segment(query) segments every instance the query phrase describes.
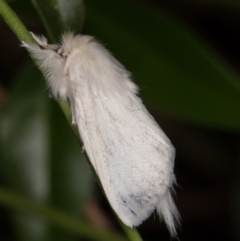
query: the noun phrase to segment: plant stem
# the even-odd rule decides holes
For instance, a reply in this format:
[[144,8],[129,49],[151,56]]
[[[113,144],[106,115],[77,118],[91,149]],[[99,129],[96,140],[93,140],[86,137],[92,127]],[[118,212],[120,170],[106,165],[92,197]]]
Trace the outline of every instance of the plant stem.
[[0,0],[0,13],[5,21],[16,35],[20,41],[24,41],[28,43],[30,43],[34,42],[31,36],[28,31],[20,20],[14,12],[8,5],[4,0]]
[[138,232],[136,228],[131,228],[122,223],[120,219],[119,222],[123,230],[130,241],[143,241],[143,240]]
[[[12,30],[21,42],[22,41],[23,41],[27,43],[34,43],[34,41],[32,37],[29,32],[21,21],[15,13],[4,0],[0,0],[0,14],[8,25]],[[69,105],[67,101],[64,101],[59,98],[57,100],[59,105],[61,108],[65,116],[69,123],[70,125],[71,123],[71,114]],[[71,125],[75,134],[79,137],[79,135],[76,129]]]
[[[48,208],[40,206],[32,202],[24,200],[5,191],[0,189],[0,203],[4,204],[5,206],[9,206],[19,210],[22,210],[37,214],[40,216],[44,217],[56,224],[64,228],[77,233],[83,236],[92,237],[93,240],[109,240],[119,241],[124,239],[117,236],[109,239],[108,234],[104,234],[99,231],[99,235],[92,231],[86,224],[82,223],[78,220],[66,215]],[[34,41],[28,31],[24,25],[14,12],[8,5],[4,0],[0,0],[0,14],[12,30],[16,35],[20,41],[23,41],[27,43],[33,43]],[[71,123],[72,118],[69,103],[58,98],[57,101],[70,125],[72,129],[78,138],[79,142],[81,143],[78,131]],[[130,241],[142,241],[142,240],[136,228],[130,228],[125,225],[119,219],[119,222],[127,236]],[[106,238],[101,239],[102,235]]]

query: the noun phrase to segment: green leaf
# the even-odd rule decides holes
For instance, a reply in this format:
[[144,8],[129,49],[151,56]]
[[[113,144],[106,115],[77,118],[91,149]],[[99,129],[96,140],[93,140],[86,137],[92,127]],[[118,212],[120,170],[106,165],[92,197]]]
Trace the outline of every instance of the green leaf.
[[[1,166],[4,176],[2,177],[7,185],[13,189],[35,200],[46,202],[49,198],[50,181],[48,173],[49,165],[49,149],[48,145],[49,141],[48,125],[49,119],[49,101],[43,94],[45,88],[41,78],[41,74],[32,68],[25,67],[16,79],[15,85],[10,96],[10,100],[4,111],[1,112],[2,116],[0,124],[1,131],[1,153],[2,155]],[[35,218],[17,214],[13,216],[15,227],[17,231],[17,235],[23,240],[45,240],[49,236],[47,223]],[[32,231],[28,232],[30,228]]]
[[[37,202],[35,202],[22,196],[0,187],[0,205],[3,205],[19,211],[20,212],[24,212],[28,214],[32,214],[37,215],[42,218],[47,220],[53,224],[66,230],[72,233],[80,235],[80,237],[85,237],[90,239],[87,240],[100,241],[126,241],[126,239],[121,236],[116,234],[112,232],[109,232],[95,228],[81,221],[80,219],[70,215],[55,208],[50,207],[46,205],[42,205]],[[35,230],[30,229],[31,227],[27,230],[30,233]],[[37,236],[36,239],[30,239],[33,240],[40,240]],[[53,236],[52,240],[56,240]]]
[[205,43],[196,34],[181,23],[158,11],[146,5],[136,4],[121,0],[112,1],[110,0],[101,1],[87,0],[86,4],[88,15],[86,26],[87,31],[94,35],[106,45],[106,47],[112,51],[117,59],[125,65],[133,74],[133,78],[140,87],[140,93],[144,101],[150,106],[176,118],[193,124],[200,125],[210,128],[216,128],[235,131],[240,131],[240,113],[239,109],[240,97],[239,75],[226,63]]
[[[91,192],[92,182],[91,171],[80,148],[76,138],[69,127],[65,118],[56,103],[48,98],[45,84],[40,73],[32,63],[25,66],[20,73],[16,76],[10,97],[10,100],[4,111],[2,111],[0,126],[1,137],[1,170],[3,170],[4,178],[5,183],[13,189],[35,200],[45,203],[50,203],[55,206],[66,211],[74,216],[82,214],[82,207]],[[14,217],[14,223],[21,240],[76,240],[75,236],[59,229],[55,231],[49,227],[48,223],[36,218],[16,214]]]
[[56,42],[56,38],[58,38],[63,31],[73,31],[79,33],[82,26],[83,8],[83,0],[50,0],[52,1],[44,0],[31,0],[33,4],[38,12],[41,18],[49,37],[52,41]]

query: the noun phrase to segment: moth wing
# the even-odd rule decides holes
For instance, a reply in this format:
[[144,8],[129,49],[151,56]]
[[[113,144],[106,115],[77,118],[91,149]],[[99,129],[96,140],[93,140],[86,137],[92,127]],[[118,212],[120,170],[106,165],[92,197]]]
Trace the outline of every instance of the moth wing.
[[68,96],[70,100],[73,115],[83,141],[84,147],[95,170],[99,177],[106,195],[112,207],[122,221],[130,227],[140,225],[156,209],[163,218],[172,234],[176,235],[175,223],[178,219],[178,213],[171,196],[170,190],[175,179],[173,171],[175,151],[171,143],[136,95],[137,87],[130,79],[129,74],[125,69],[106,49],[91,38],[82,36],[76,39],[78,47],[68,57],[65,66],[69,80]]
[[170,189],[174,181],[173,169],[175,152],[173,147],[169,140],[148,112],[138,97],[134,94],[130,94],[122,96],[115,92],[112,96],[105,96],[104,93],[83,90],[85,91],[73,96],[79,96],[71,101],[74,107],[75,117],[86,152],[100,179],[106,195],[112,207],[124,223],[130,227],[140,225],[156,209],[166,222],[172,234],[176,233],[174,223],[174,219],[178,219],[178,212],[173,201],[170,193]]

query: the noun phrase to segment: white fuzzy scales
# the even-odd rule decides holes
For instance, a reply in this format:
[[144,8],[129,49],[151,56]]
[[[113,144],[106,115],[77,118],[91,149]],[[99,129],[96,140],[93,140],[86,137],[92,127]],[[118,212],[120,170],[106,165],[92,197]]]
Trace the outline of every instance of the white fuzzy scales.
[[171,195],[171,190],[175,180],[173,171],[174,165],[175,150],[170,141],[146,109],[141,100],[137,95],[138,87],[131,81],[129,72],[100,44],[90,36],[78,35],[74,37],[72,33],[63,34],[61,45],[48,45],[46,38],[33,35],[37,44],[22,43],[27,48],[45,74],[51,91],[55,98],[59,95],[62,99],[70,101],[73,121],[77,126],[87,154],[100,180],[106,195],[112,207],[122,221],[130,227],[137,226],[150,216],[154,210],[164,219],[172,235],[176,236],[176,226],[179,222],[180,217]]

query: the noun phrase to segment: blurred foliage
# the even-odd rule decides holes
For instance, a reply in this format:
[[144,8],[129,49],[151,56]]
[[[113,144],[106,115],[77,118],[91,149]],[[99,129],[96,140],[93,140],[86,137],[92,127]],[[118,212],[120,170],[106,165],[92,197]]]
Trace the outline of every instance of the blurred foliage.
[[[40,72],[34,66],[32,62],[25,65],[17,76],[13,86],[8,104],[3,112],[1,120],[1,169],[4,175],[4,181],[12,189],[22,193],[31,198],[63,209],[74,215],[82,214],[81,208],[91,193],[92,179],[91,172],[77,141],[60,110],[52,100],[48,98],[46,87]],[[20,233],[22,240],[51,240],[50,237],[60,240],[70,240],[70,236],[63,232],[57,231],[53,234],[50,230],[48,222],[19,215],[14,217]],[[31,226],[31,232],[28,231]]]
[[[240,90],[239,75],[225,63],[205,44],[196,36],[191,34],[190,30],[166,16],[166,15],[147,6],[143,7],[122,1],[116,1],[106,0],[101,2],[92,0],[88,0],[86,3],[87,14],[86,25],[87,30],[99,38],[103,43],[107,43],[107,47],[111,50],[120,61],[124,63],[133,74],[133,78],[141,88],[141,94],[146,103],[153,107],[177,118],[197,124],[204,125],[209,127],[233,130],[240,130],[240,112],[238,111],[240,100]],[[119,9],[124,9],[124,16],[122,13]]]
[[[189,27],[149,5],[120,0],[106,0],[102,1],[92,0],[85,0],[84,5],[82,0],[56,0],[52,1],[38,0],[8,1],[18,15],[31,26],[38,26],[45,29],[51,42],[59,39],[61,31],[70,29],[78,33],[83,29],[85,33],[93,35],[110,49],[118,60],[124,64],[133,74],[133,78],[140,87],[140,94],[146,104],[157,111],[163,113],[173,119],[183,121],[199,127],[235,133],[240,131],[240,113],[239,109],[240,97],[239,74],[215,52],[193,31]],[[75,137],[56,103],[48,97],[48,91],[41,75],[32,63],[26,62],[19,67],[19,71],[11,80],[12,85],[8,94],[8,101],[0,113],[0,180],[5,186],[34,200],[63,210],[74,216],[81,216],[84,220],[83,207],[92,194],[93,180],[89,167]],[[24,241],[37,240],[42,241],[49,240],[77,240],[75,234],[55,228],[45,220],[33,216],[15,212],[8,221],[15,232],[15,239]],[[223,3],[235,7],[236,0]],[[224,2],[211,0],[211,3],[221,4]]]
[[31,0],[33,4],[38,12],[44,26],[49,36],[52,41],[56,41],[55,36],[59,37],[63,30],[70,31],[79,32],[82,23],[83,17],[83,0],[52,0],[51,3],[47,0]]

